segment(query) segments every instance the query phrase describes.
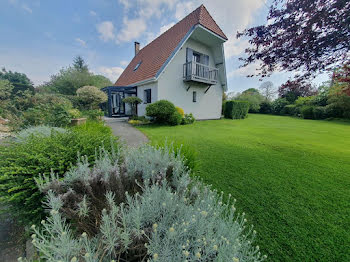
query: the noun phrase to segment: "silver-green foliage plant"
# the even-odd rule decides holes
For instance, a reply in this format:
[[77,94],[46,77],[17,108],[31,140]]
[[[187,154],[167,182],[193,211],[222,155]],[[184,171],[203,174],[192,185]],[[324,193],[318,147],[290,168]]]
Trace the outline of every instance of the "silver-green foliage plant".
[[[259,248],[252,244],[256,234],[251,227],[247,227],[244,214],[238,215],[234,206],[235,200],[223,201],[223,195],[195,180],[190,179],[188,169],[184,166],[182,157],[169,147],[159,148],[148,146],[124,152],[122,157],[113,157],[103,152],[93,168],[84,160],[62,180],[58,180],[54,175],[37,180],[38,185],[47,195],[47,204],[50,214],[46,221],[42,221],[42,226],[33,226],[33,244],[39,250],[40,258],[49,261],[190,261],[262,261],[266,258],[260,254]],[[96,179],[109,189],[98,195],[89,193],[94,187]],[[83,183],[86,187],[80,187],[85,193],[76,195],[67,202],[67,195],[74,196],[76,183]],[[96,206],[92,197],[99,197],[101,208],[96,216]],[[122,183],[131,185],[119,185],[119,190],[105,181]],[[133,191],[122,190],[124,197],[120,197],[120,188],[130,188],[131,186],[138,189]],[[68,212],[84,219],[72,219]],[[95,222],[87,219],[94,213]],[[85,222],[91,225],[81,226]],[[89,231],[80,231],[86,227]],[[123,176],[123,178],[110,179]]]
[[29,127],[20,131],[16,136],[16,140],[19,142],[22,142],[32,136],[42,137],[46,137],[50,136],[53,132],[60,133],[65,133],[67,130],[63,128],[57,127],[49,127],[51,126],[39,125],[41,126],[37,126]]

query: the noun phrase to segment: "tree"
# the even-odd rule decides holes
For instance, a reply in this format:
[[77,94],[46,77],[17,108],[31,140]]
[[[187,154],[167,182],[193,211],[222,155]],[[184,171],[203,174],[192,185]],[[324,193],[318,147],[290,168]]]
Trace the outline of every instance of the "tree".
[[113,84],[107,77],[100,75],[92,75],[91,77],[92,85],[95,86],[100,89],[105,87],[113,85]]
[[81,56],[78,56],[73,59],[73,66],[76,70],[81,71],[88,71],[88,66],[85,61]]
[[338,63],[349,59],[350,43],[350,1],[340,0],[273,0],[268,16],[268,22],[264,25],[253,27],[237,33],[237,38],[244,37],[248,37],[252,47],[246,49],[245,51],[248,56],[240,59],[244,61],[243,67],[256,62],[261,62],[257,75],[264,77],[277,70],[290,71],[301,71],[305,72],[299,78],[304,79],[323,71]]
[[0,101],[9,99],[14,87],[13,86],[8,80],[4,80],[0,79]]
[[80,56],[74,59],[73,67],[70,67],[61,69],[59,73],[55,75],[52,75],[50,80],[42,85],[38,89],[44,92],[49,92],[58,93],[66,95],[75,95],[78,89],[84,86],[95,86],[100,89],[104,87],[112,85],[111,81],[107,78],[103,76],[99,75],[95,75],[87,70],[88,68],[84,61]]
[[34,93],[34,89],[33,84],[31,81],[25,74],[17,72],[7,71],[4,67],[0,72],[0,79],[4,80],[8,80],[13,86],[14,87],[11,92],[12,97],[13,96],[19,96],[26,92]]
[[107,101],[107,95],[96,87],[92,86],[85,86],[78,89],[77,92],[78,99],[80,104],[83,109],[91,110],[92,109],[97,109],[99,104],[100,104]]
[[125,98],[124,97],[123,102],[129,104],[131,108],[131,110],[132,116],[136,116],[136,113],[137,105],[141,103],[142,101],[143,100],[138,97],[134,96],[130,96]]
[[264,97],[260,94],[258,90],[254,88],[250,88],[244,91],[240,94],[235,97],[235,100],[249,101],[249,112],[254,113],[260,112],[259,111],[261,102],[264,100]]
[[261,90],[262,94],[265,98],[266,101],[271,101],[273,97],[276,92],[276,91],[272,82],[270,81],[266,81],[261,84],[259,88]]
[[337,82],[341,87],[342,85],[342,92],[350,96],[350,62],[345,64],[342,67],[334,71],[332,78],[333,82]]
[[294,81],[290,80],[288,80],[288,81],[280,86],[278,90],[279,96],[279,97],[284,98],[286,98],[289,103],[294,103],[298,98],[299,97],[303,97],[315,95],[317,94],[317,91],[315,91],[311,84],[295,80]]

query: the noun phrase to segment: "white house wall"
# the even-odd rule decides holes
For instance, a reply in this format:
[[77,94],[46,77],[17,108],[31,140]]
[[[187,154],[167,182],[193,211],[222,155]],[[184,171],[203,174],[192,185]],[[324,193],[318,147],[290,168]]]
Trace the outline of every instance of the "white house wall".
[[[158,100],[165,99],[174,103],[175,105],[184,109],[185,113],[192,113],[196,119],[219,119],[221,116],[222,101],[223,89],[219,80],[216,85],[211,86],[207,93],[204,93],[208,86],[204,84],[195,84],[183,81],[183,65],[186,61],[186,48],[188,47],[194,50],[209,56],[209,67],[215,67],[215,63],[212,49],[198,42],[191,39],[188,39],[167,66],[158,79]],[[193,102],[193,91],[197,91],[197,102]],[[138,94],[144,93],[138,89],[138,90]],[[190,84],[190,90],[186,91]]]
[[158,94],[157,86],[157,82],[152,82],[154,83],[144,84],[146,85],[137,86],[137,96],[143,101],[142,103],[138,105],[138,116],[143,116],[146,114],[146,110],[145,109],[148,104],[145,104],[144,97],[144,90],[149,89],[151,89],[151,102],[153,103],[157,101],[158,97],[157,92]]

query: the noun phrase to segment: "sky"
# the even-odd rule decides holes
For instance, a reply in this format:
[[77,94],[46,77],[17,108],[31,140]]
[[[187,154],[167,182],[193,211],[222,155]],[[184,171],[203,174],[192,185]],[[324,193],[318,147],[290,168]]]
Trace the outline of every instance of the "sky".
[[[260,82],[259,77],[249,78],[245,76],[253,73],[256,68],[254,64],[241,68],[242,62],[237,59],[244,56],[244,49],[249,45],[246,39],[236,39],[236,32],[252,26],[265,24],[270,0],[207,0],[203,1],[195,0],[45,0],[0,0],[0,68],[25,73],[33,82],[37,86],[49,80],[51,75],[58,73],[61,68],[69,66],[75,56],[80,55],[86,60],[92,72],[104,75],[114,83],[134,56],[134,41],[140,42],[141,48],[202,4],[204,4],[214,19],[229,38],[225,45],[226,68],[229,92],[237,93],[249,88],[257,88],[265,81],[272,81],[276,88],[291,77],[292,73],[277,72]],[[324,74],[317,77],[313,82],[316,86],[329,78]]]

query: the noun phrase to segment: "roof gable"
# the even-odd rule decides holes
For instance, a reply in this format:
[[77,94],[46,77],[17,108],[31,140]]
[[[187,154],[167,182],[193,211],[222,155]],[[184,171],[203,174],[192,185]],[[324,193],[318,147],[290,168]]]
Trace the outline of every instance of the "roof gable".
[[[214,33],[224,39],[227,40],[226,36],[213,19],[205,7],[202,5],[187,16],[143,48],[139,52],[132,60],[120,76],[114,85],[123,86],[128,86],[145,80],[154,78],[167,60],[169,58],[186,35],[194,26],[201,25]],[[139,69],[135,70],[136,65],[141,62]]]

